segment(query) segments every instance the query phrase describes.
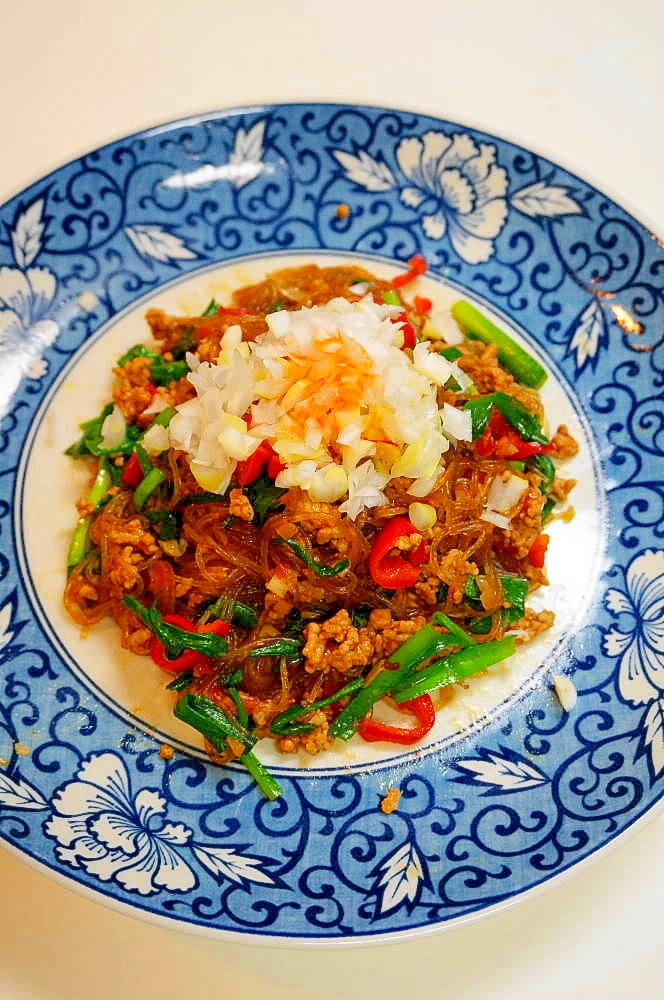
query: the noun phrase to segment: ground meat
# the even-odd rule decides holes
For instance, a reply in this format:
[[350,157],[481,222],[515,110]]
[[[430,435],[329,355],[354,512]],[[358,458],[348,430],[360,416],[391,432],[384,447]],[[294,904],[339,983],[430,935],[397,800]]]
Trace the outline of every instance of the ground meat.
[[244,493],[242,489],[231,489],[229,496],[229,514],[232,516],[248,522],[252,522],[254,515],[254,510],[248,498]]
[[497,347],[493,344],[484,345],[479,341],[468,341],[463,348],[462,355],[458,360],[459,367],[472,378],[474,386],[481,395],[496,392],[503,392],[517,399],[531,412],[542,418],[543,408],[536,392],[518,383],[513,375],[500,366],[497,355]]
[[145,528],[140,518],[136,517],[125,520],[111,512],[103,511],[92,524],[90,531],[90,540],[102,550],[102,573],[112,585],[122,591],[130,590],[141,583],[141,572],[147,564],[147,557],[157,555],[160,550],[154,535]]
[[571,491],[576,485],[576,479],[562,479],[556,476],[552,486],[551,493],[557,502],[561,503],[566,502]]
[[136,357],[115,368],[114,373],[117,379],[113,391],[113,401],[121,411],[128,422],[134,422],[152,402],[156,391],[155,387],[151,380],[150,367],[150,358]]
[[551,442],[552,446],[551,454],[556,458],[563,459],[575,456],[578,452],[579,448],[578,444],[565,425],[560,425],[557,430]]
[[368,623],[369,627],[376,631],[382,631],[390,626],[392,622],[392,612],[387,608],[381,608],[372,610],[369,616]]
[[376,635],[375,641],[376,653],[383,658],[387,658],[410,636],[420,629],[426,623],[426,619],[423,615],[412,619],[393,622]]
[[475,563],[466,559],[462,551],[458,549],[452,549],[439,560],[436,568],[440,580],[448,586],[448,599],[454,604],[460,604],[463,600],[465,586],[469,575],[477,575],[478,569]]
[[538,635],[551,627],[555,619],[555,613],[549,610],[537,612],[529,608],[527,608],[523,617],[516,626],[517,636],[516,640],[519,645],[529,642]]
[[375,646],[366,628],[358,629],[352,623],[348,612],[344,609],[322,623],[311,622],[304,630],[306,640],[302,651],[305,658],[305,670],[310,673],[320,670],[326,672],[333,669],[342,674],[356,672],[355,668],[367,666],[371,661]]
[[415,585],[414,589],[420,599],[433,608],[439,603],[438,594],[440,589],[441,581],[437,576],[428,576],[426,579],[418,581]]
[[380,803],[380,810],[385,814],[390,814],[396,810],[400,802],[401,792],[396,788],[390,786]]

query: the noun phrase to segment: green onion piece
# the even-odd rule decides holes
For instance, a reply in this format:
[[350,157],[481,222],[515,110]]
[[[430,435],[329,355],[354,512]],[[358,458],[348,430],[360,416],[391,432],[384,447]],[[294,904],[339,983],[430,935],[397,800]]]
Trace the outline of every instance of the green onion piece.
[[532,461],[541,477],[540,489],[543,494],[550,494],[556,474],[555,466],[551,458],[547,455],[540,454],[532,456]]
[[162,616],[156,608],[149,608],[128,594],[123,597],[123,602],[153,633],[165,645],[167,655],[171,658],[176,658],[186,649],[193,649],[207,656],[214,657],[220,656],[227,651],[228,647],[226,640],[212,632],[201,632],[189,631],[164,621]]
[[230,737],[243,744],[247,749],[251,749],[257,742],[257,737],[238,722],[236,718],[226,713],[215,703],[205,696],[186,693],[179,698],[174,707],[174,713],[176,717],[194,727],[220,752],[224,752],[226,748],[226,739]]
[[168,426],[171,420],[176,415],[176,410],[172,407],[166,407],[158,413],[146,430],[155,425],[162,426]]
[[89,515],[84,518],[80,518],[75,527],[70,540],[67,557],[67,565],[68,571],[72,569],[82,561],[88,551],[88,540],[89,530],[92,520],[92,515]]
[[252,607],[240,601],[227,596],[222,595],[210,605],[206,609],[200,620],[200,624],[216,618],[225,620],[238,627],[247,628],[254,628],[258,622],[258,615]]
[[270,773],[256,756],[250,750],[243,754],[238,759],[245,767],[258,786],[266,799],[273,801],[283,795],[283,790],[279,783]]
[[448,346],[437,352],[441,355],[448,361],[454,361],[461,357],[462,353],[457,347],[453,346]]
[[547,522],[552,512],[556,505],[556,500],[552,497],[548,497],[544,504],[542,508],[541,515],[541,523],[544,524]]
[[363,678],[357,677],[329,696],[305,706],[298,704],[292,706],[277,716],[271,723],[271,731],[278,735],[295,735],[310,732],[316,728],[312,725],[305,723],[296,724],[296,720],[303,715],[307,715],[354,693],[363,686]]
[[177,506],[187,506],[192,504],[222,502],[224,498],[223,495],[210,492],[204,492],[200,493],[188,494],[178,501]]
[[459,645],[463,647],[474,644],[474,639],[469,635],[449,617],[441,612],[437,612],[432,616],[431,623],[435,625],[439,625],[445,628],[455,641]]
[[150,495],[154,492],[164,479],[164,473],[158,468],[152,467],[151,469],[136,488],[134,492],[134,503],[136,510],[141,511]]
[[153,467],[152,462],[145,449],[138,441],[134,448],[134,450],[137,456],[142,474],[145,476],[151,471]]
[[405,682],[418,665],[455,643],[450,633],[440,633],[431,623],[427,623],[403,643],[391,656],[387,669],[381,671],[359,691],[333,722],[329,730],[331,736],[349,740],[353,735],[360,721],[371,708],[373,704]]
[[237,709],[237,717],[240,724],[246,727],[249,723],[249,715],[242,701],[238,690],[234,687],[226,687],[227,692],[232,699]]
[[184,690],[193,682],[194,678],[193,670],[185,670],[178,674],[170,683],[166,685],[166,689],[180,692]]
[[331,567],[316,560],[298,543],[292,539],[282,538],[275,538],[274,543],[279,542],[288,545],[305,564],[311,570],[320,577],[331,577],[337,575],[347,569],[350,564],[348,559],[344,558]]
[[247,749],[238,759],[244,765],[267,799],[274,800],[282,795],[283,791],[278,783],[251,751],[257,740],[255,736],[235,718],[227,714],[208,698],[199,695],[185,694],[176,703],[173,710],[176,717],[198,730],[218,752],[223,753],[226,749],[226,739],[230,737],[243,744]]
[[150,375],[151,381],[158,385],[165,385],[181,377],[189,371],[187,362],[181,360],[169,362],[164,360],[163,355],[154,351],[142,344],[137,344],[132,347],[117,361],[117,365],[121,367],[137,357],[147,358],[150,362]]
[[[92,513],[83,518],[79,518],[71,537],[67,557],[68,572],[81,562],[88,550],[88,538],[89,530],[92,520]],[[107,460],[101,459],[95,479],[86,498],[89,505],[95,510],[99,507],[102,501],[111,485],[111,477]]]
[[164,386],[181,378],[188,373],[189,367],[186,361],[182,360],[169,362],[164,360],[162,355],[158,355],[150,364],[150,376],[151,380],[155,385]]
[[399,704],[441,687],[453,684],[503,660],[514,653],[516,647],[514,636],[509,635],[499,640],[475,645],[460,650],[432,663],[421,671],[408,678],[406,683],[393,693],[394,698]]
[[218,304],[213,297],[205,309],[201,314],[201,317],[208,318],[216,315],[220,308],[222,307]]
[[145,345],[140,343],[133,346],[116,361],[117,366],[122,367],[130,361],[138,357],[153,359],[157,358],[159,355]]
[[382,302],[385,304],[403,307],[404,303],[396,290],[390,289],[382,293]]
[[478,339],[487,344],[496,344],[498,357],[502,364],[523,384],[535,388],[541,388],[547,377],[547,373],[537,360],[466,300],[460,300],[452,306],[451,313],[457,323],[468,336]]
[[249,657],[254,658],[265,656],[283,656],[291,660],[295,660],[301,657],[301,641],[296,639],[281,638],[277,638],[272,641],[253,649],[248,653]]

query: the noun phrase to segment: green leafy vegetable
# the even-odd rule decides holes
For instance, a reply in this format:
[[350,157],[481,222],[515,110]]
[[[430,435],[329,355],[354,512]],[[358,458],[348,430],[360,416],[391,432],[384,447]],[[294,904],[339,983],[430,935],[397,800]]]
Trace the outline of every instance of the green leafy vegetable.
[[292,706],[277,716],[271,723],[271,731],[275,734],[281,736],[289,736],[303,734],[314,731],[315,726],[309,723],[296,721],[304,715],[308,715],[339,700],[344,697],[354,693],[363,686],[363,678],[357,677],[329,696],[305,706],[298,704]]
[[284,657],[290,660],[297,660],[301,658],[301,651],[302,641],[292,638],[282,637],[278,637],[273,640],[267,642],[251,650],[248,655],[252,658],[256,658],[266,656],[275,656]]
[[180,520],[178,512],[170,509],[165,508],[147,512],[148,520],[157,526],[159,538],[163,541],[171,540],[178,537],[180,528]]
[[538,418],[521,403],[513,397],[501,392],[496,392],[488,394],[475,396],[465,401],[464,407],[471,415],[473,440],[477,440],[488,426],[494,406],[505,419],[525,441],[541,443],[545,445],[550,442],[543,432]]
[[176,717],[196,729],[220,753],[224,753],[228,747],[226,742],[229,736],[246,747],[245,752],[238,758],[245,766],[267,799],[274,800],[283,794],[283,789],[251,751],[258,739],[239,720],[226,713],[213,702],[204,696],[185,693],[176,703],[173,710]]
[[286,544],[305,564],[310,569],[317,575],[324,578],[335,576],[347,569],[350,564],[348,559],[344,558],[332,566],[329,566],[313,558],[309,552],[301,545],[294,540],[289,538],[275,538],[273,542]]
[[117,360],[117,366],[122,367],[135,358],[140,357],[150,360],[150,378],[153,383],[160,386],[166,385],[184,376],[190,370],[185,360],[166,361],[162,354],[154,351],[142,344],[136,344]]
[[258,616],[254,608],[236,599],[222,595],[206,608],[200,623],[217,618],[230,622],[236,626],[244,628],[252,628],[258,623]]
[[245,492],[254,511],[254,524],[262,526],[270,513],[278,512],[279,506],[278,502],[285,490],[275,486],[273,480],[263,473],[256,480],[245,487]]
[[167,656],[174,659],[181,655],[185,649],[193,649],[207,656],[215,657],[227,652],[228,646],[224,638],[211,632],[202,632],[188,631],[177,626],[164,621],[162,616],[155,607],[148,608],[130,595],[124,595],[123,602],[165,646]]

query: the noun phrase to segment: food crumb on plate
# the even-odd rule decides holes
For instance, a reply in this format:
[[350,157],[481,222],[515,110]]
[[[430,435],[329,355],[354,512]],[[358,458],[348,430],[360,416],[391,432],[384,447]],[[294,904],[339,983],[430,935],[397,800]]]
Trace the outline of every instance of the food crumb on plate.
[[167,744],[162,744],[159,751],[159,755],[161,759],[168,761],[172,759],[174,755],[174,751],[173,747]]
[[351,213],[350,206],[346,203],[339,203],[336,208],[335,213],[338,219],[345,219],[349,217]]
[[14,752],[19,756],[28,756],[30,753],[30,749],[24,744],[17,742],[14,745]]
[[380,803],[380,810],[385,814],[389,814],[395,811],[398,807],[402,793],[396,788],[390,786]]

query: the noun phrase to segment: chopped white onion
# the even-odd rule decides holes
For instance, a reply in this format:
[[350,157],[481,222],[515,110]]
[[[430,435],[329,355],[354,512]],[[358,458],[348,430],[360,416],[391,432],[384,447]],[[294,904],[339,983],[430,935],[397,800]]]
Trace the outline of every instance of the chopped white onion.
[[114,405],[113,409],[104,420],[101,426],[101,438],[99,444],[100,449],[104,451],[109,451],[118,447],[124,440],[126,436],[127,424],[124,416],[118,407]]
[[494,478],[488,493],[486,506],[490,510],[505,514],[511,510],[519,501],[528,487],[528,483],[524,478],[511,473],[506,477],[501,475]]
[[167,427],[158,424],[154,424],[144,433],[141,443],[148,455],[158,455],[169,449],[170,445],[170,436]]
[[559,674],[555,674],[551,676],[555,693],[564,711],[569,712],[576,706],[578,696],[576,688],[570,678],[566,675]]
[[415,528],[419,531],[426,531],[433,527],[437,519],[436,509],[432,505],[419,502],[414,502],[409,505],[408,512],[409,519]]
[[445,401],[441,412],[443,433],[454,441],[462,440],[467,441],[472,441],[472,418],[469,410],[463,410],[453,406]]
[[502,529],[507,530],[510,525],[510,519],[504,515],[495,511],[496,510],[487,509],[482,512],[480,519],[493,524]]

